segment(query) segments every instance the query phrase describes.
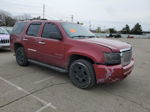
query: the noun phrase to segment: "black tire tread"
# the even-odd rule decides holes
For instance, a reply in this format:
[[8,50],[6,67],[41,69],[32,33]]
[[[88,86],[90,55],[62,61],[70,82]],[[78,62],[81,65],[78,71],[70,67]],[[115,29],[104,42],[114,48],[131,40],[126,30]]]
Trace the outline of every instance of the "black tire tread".
[[91,73],[90,72],[90,77],[91,79],[90,84],[85,87],[81,87],[78,85],[77,85],[72,81],[73,84],[79,88],[84,89],[88,89],[94,86],[96,81],[95,78],[95,73],[92,65],[88,60],[82,59],[77,59],[79,60],[74,60],[76,61],[72,62],[69,68],[69,75],[71,80],[72,75],[71,77],[70,71],[72,68],[72,67],[74,64],[79,62],[82,63],[87,66],[89,70]]
[[[19,47],[18,49],[17,47],[16,54],[16,59],[17,63],[21,66],[27,66],[29,64],[28,59],[26,55],[23,47]],[[17,57],[19,54],[19,52],[22,52],[24,56],[23,57],[23,61],[21,62],[18,61]]]

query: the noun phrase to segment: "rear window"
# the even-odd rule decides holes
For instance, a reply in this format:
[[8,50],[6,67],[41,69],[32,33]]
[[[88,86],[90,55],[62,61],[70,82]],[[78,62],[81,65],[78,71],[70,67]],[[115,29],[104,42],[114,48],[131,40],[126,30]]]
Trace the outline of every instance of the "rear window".
[[20,34],[23,30],[27,23],[28,22],[17,22],[14,26],[12,31],[11,34]]
[[33,23],[31,24],[30,25],[28,29],[27,34],[27,35],[32,36],[36,36],[34,37],[38,36],[39,30],[40,32],[40,27],[41,23]]

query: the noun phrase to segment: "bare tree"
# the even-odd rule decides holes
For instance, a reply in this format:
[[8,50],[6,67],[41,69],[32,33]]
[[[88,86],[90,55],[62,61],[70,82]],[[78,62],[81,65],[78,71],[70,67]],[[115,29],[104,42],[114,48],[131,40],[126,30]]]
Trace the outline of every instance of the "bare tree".
[[24,15],[19,15],[15,16],[15,19],[20,20],[28,20],[32,18],[30,14],[22,14]]
[[2,10],[0,10],[0,26],[13,26],[16,20],[13,18],[12,17],[10,13]]

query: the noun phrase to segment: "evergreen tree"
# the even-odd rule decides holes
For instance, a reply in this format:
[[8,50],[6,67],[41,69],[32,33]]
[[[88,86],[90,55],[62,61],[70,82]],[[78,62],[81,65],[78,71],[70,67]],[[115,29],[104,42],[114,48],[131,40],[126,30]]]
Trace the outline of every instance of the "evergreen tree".
[[117,32],[114,28],[110,28],[108,29],[110,33],[117,33]]
[[129,25],[125,24],[127,25],[121,30],[121,33],[125,34],[129,34],[130,33],[130,29]]
[[138,35],[142,34],[142,28],[140,24],[138,23],[136,24],[135,25],[132,29],[131,32],[133,34],[140,34]]

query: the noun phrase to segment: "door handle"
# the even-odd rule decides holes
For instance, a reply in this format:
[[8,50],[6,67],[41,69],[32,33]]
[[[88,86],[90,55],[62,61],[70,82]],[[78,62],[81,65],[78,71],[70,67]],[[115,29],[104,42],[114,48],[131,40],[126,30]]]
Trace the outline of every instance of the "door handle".
[[40,41],[38,43],[43,45],[47,44],[45,42],[41,41]]
[[24,42],[25,41],[29,40],[27,38],[23,38]]

